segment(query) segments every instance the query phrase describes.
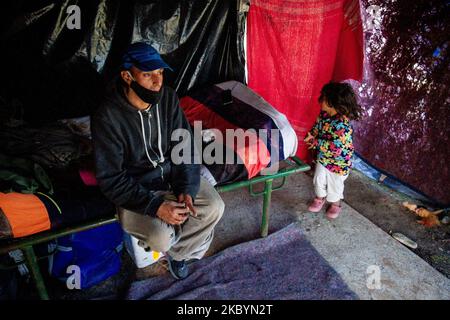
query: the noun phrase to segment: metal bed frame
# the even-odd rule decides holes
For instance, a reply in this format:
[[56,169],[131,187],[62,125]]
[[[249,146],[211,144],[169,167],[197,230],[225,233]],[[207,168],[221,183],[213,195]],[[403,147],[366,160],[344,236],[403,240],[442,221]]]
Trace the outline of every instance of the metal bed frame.
[[[74,226],[53,230],[44,231],[37,234],[17,239],[0,241],[0,255],[5,254],[13,250],[20,249],[24,253],[25,260],[10,266],[0,265],[0,269],[9,269],[14,268],[20,264],[25,264],[30,270],[32,280],[34,281],[39,297],[43,300],[49,300],[49,296],[38,264],[38,260],[46,257],[37,257],[33,248],[34,245],[43,243],[78,232],[91,229],[118,221],[117,215],[114,216],[81,223]],[[287,177],[293,174],[310,170],[310,166],[304,163],[295,156],[282,161],[288,166],[282,168],[273,174],[267,175],[260,175],[248,180],[240,181],[221,186],[217,186],[216,189],[219,193],[231,191],[244,187],[248,187],[250,195],[254,197],[263,196],[262,218],[261,222],[260,233],[262,237],[266,237],[268,234],[271,197],[272,191],[278,190],[283,188]],[[260,183],[264,183],[264,190],[257,192],[254,191],[253,186]],[[281,183],[275,187],[273,183],[274,179],[281,179]]]

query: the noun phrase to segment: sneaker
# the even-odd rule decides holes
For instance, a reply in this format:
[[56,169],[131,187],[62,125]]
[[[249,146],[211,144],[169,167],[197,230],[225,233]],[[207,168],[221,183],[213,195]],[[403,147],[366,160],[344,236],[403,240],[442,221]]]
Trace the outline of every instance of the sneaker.
[[330,219],[334,219],[338,217],[341,211],[341,207],[339,205],[331,204],[329,208],[328,208],[326,212],[326,216]]
[[308,211],[313,212],[319,212],[322,208],[325,203],[325,199],[320,199],[316,197],[313,201],[310,205],[309,204]]
[[177,279],[183,279],[187,277],[189,272],[188,267],[185,260],[180,260],[182,261],[173,260],[170,256],[166,256],[168,257],[168,262],[169,270],[173,277]]

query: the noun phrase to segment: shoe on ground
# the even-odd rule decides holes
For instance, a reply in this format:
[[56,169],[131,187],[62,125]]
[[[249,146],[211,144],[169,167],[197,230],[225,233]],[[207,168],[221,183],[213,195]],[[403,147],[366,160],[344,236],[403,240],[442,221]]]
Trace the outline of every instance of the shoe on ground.
[[182,261],[173,260],[169,255],[168,257],[168,262],[169,270],[172,275],[175,279],[183,279],[187,277],[189,273],[188,267],[185,260],[180,260]]
[[326,216],[330,219],[336,219],[339,215],[341,211],[341,207],[339,205],[331,204],[329,208],[328,208],[326,212]]
[[311,203],[308,208],[308,211],[313,212],[319,212],[322,208],[325,203],[325,199],[320,199],[316,197]]

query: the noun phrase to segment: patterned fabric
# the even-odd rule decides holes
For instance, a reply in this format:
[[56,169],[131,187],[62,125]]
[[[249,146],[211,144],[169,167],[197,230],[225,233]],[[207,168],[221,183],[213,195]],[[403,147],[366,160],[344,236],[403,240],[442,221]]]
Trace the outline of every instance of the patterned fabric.
[[[192,127],[196,121],[201,121],[202,128],[204,133],[209,129],[218,129],[222,134],[224,139],[218,143],[220,139],[216,139],[217,149],[215,148],[216,156],[219,149],[223,146],[223,162],[219,163],[205,160],[203,164],[211,174],[216,183],[212,183],[214,186],[246,179],[250,179],[258,174],[265,168],[289,157],[295,155],[298,143],[296,133],[284,114],[278,111],[247,86],[237,81],[232,80],[211,86],[206,86],[192,92],[187,96],[180,99],[180,105]],[[234,129],[238,140],[243,138],[247,141],[241,145],[233,139],[226,139],[228,129]],[[239,160],[230,163],[227,153]],[[211,150],[209,142],[204,142],[203,148]]]
[[320,163],[330,171],[342,175],[347,175],[349,172],[352,164],[351,160],[354,150],[352,139],[353,130],[348,117],[341,115],[330,116],[325,112],[321,112],[310,132],[314,138],[313,147],[318,151],[317,160]]

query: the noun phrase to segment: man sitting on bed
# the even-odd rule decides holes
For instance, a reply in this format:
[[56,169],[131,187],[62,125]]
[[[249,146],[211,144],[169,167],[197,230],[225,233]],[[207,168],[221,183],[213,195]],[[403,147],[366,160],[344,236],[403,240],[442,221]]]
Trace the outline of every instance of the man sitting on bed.
[[175,91],[163,85],[163,73],[165,69],[171,70],[153,47],[140,41],[131,45],[125,53],[120,74],[112,86],[104,102],[92,119],[92,132],[95,154],[97,180],[102,191],[118,208],[120,223],[125,231],[146,243],[152,250],[166,253],[169,263],[169,270],[175,278],[182,279],[188,275],[187,260],[202,258],[211,244],[215,227],[224,212],[224,203],[215,189],[207,181],[200,177],[199,165],[193,163],[194,151],[191,151],[191,160],[180,163],[171,157],[172,149],[179,143],[171,141],[172,131],[182,128],[193,141],[190,127],[179,105],[179,101]]

